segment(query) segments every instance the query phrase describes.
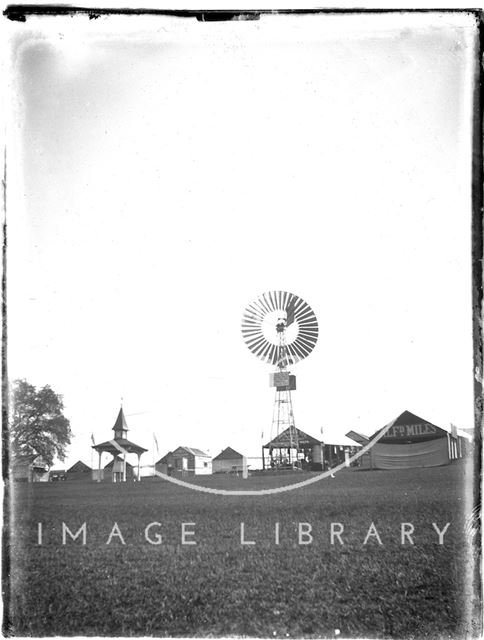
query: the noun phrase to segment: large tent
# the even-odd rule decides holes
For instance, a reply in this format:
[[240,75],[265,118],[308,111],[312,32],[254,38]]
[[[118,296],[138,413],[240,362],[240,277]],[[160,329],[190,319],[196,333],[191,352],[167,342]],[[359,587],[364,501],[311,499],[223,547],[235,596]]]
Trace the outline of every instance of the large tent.
[[[439,466],[448,464],[454,456],[452,438],[447,431],[408,411],[404,411],[394,422],[385,434],[371,449],[371,466],[375,469],[396,469]],[[371,440],[381,434],[382,428],[373,435]]]

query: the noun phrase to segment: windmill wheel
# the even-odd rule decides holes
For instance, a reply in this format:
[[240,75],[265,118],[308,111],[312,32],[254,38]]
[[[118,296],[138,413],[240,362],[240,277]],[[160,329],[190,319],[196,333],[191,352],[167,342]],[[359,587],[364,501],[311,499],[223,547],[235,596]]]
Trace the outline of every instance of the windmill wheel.
[[316,317],[310,306],[302,299],[291,293],[279,291],[265,292],[247,307],[243,315],[242,324],[242,331],[243,337],[248,347],[257,357],[270,364],[279,364],[281,360],[280,334],[284,330],[285,338],[286,364],[293,364],[307,357],[315,347],[318,337],[318,326]]

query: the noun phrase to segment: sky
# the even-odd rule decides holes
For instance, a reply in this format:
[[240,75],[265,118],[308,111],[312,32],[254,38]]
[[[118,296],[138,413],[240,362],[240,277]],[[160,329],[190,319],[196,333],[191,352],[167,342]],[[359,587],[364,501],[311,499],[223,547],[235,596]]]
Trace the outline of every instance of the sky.
[[203,449],[215,456],[228,445],[251,457],[271,436],[273,390],[268,386],[271,367],[254,357],[243,341],[240,328],[243,309],[267,290],[295,292],[313,308],[319,323],[319,341],[310,356],[290,369],[298,378],[293,400],[297,428],[330,442],[352,429],[371,435],[406,409],[444,428],[473,426],[473,381],[471,279],[471,107],[476,24],[470,14],[430,14],[263,16],[258,22],[206,23],[168,17],[72,18],[36,18],[9,26],[10,78],[7,160],[9,378],[24,378],[38,387],[48,384],[62,396],[74,436],[63,466],[67,468],[80,459],[91,464],[91,433],[97,443],[110,439],[122,398],[130,439],[150,450],[141,460],[146,465],[182,444]]

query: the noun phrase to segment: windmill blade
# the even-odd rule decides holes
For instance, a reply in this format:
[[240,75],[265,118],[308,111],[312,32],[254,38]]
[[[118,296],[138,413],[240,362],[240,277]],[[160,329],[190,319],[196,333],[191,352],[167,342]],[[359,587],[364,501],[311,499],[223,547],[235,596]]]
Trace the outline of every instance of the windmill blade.
[[293,364],[307,357],[315,347],[318,339],[318,323],[313,310],[303,299],[292,293],[285,291],[267,291],[249,304],[243,314],[241,328],[244,340],[250,350],[263,361],[273,365],[277,364],[281,356],[280,337],[276,324],[278,312],[287,314],[285,328],[291,328],[291,337],[285,346],[285,355],[288,363]]

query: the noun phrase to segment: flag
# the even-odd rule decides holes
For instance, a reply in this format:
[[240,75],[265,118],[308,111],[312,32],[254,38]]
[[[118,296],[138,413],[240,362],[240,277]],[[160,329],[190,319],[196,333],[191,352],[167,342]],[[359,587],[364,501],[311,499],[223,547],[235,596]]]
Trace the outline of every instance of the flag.
[[159,448],[157,439],[154,433],[153,434],[153,438],[156,448],[157,453],[159,454]]
[[91,432],[91,440],[93,447],[95,444],[95,442],[93,434]]

